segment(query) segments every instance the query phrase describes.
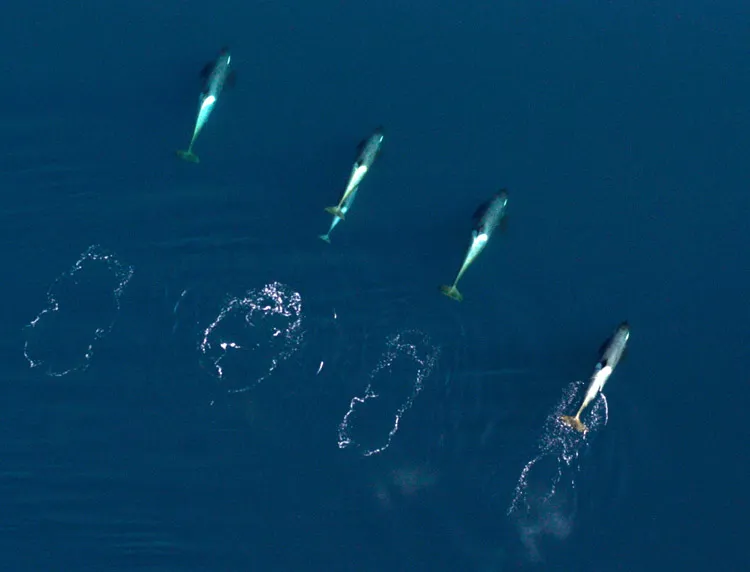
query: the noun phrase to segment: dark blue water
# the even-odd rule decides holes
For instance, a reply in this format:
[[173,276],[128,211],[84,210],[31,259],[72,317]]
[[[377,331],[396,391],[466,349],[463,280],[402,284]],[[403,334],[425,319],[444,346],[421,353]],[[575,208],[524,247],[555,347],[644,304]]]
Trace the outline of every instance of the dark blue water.
[[[525,2],[127,2],[37,2],[6,1],[0,23],[3,82],[0,156],[3,196],[0,221],[2,392],[0,396],[0,567],[4,570],[269,570],[273,571],[740,570],[747,566],[748,380],[747,370],[750,214],[748,5],[743,3]],[[632,329],[629,352],[587,415],[592,429],[584,440],[558,425],[556,415],[576,408],[602,342],[626,318]],[[439,295],[438,286],[453,278],[469,240],[471,213],[501,186],[509,190],[508,231],[497,235],[461,282],[462,304]],[[203,66],[225,43],[231,47],[238,85],[225,93],[195,147],[202,161],[197,167],[174,157],[189,141]],[[329,246],[316,238],[331,222],[323,208],[338,199],[360,140],[381,124],[387,129],[383,152]]]

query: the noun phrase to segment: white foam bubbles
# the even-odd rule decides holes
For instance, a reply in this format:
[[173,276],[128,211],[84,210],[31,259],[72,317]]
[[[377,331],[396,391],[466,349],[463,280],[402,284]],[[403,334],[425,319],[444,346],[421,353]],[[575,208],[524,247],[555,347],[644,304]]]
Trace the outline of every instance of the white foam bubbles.
[[247,291],[243,296],[231,298],[225,303],[216,317],[203,332],[199,347],[202,365],[220,380],[229,393],[248,391],[270,377],[281,363],[298,351],[304,339],[302,312],[302,299],[300,294],[284,284],[272,282],[259,289]]
[[576,479],[579,472],[581,455],[599,429],[607,423],[607,407],[605,394],[600,394],[589,406],[582,419],[589,429],[585,436],[562,423],[560,417],[575,411],[583,395],[584,384],[579,381],[570,384],[564,389],[562,398],[547,417],[537,447],[537,452],[525,465],[521,472],[507,514],[515,520],[522,540],[532,561],[542,561],[541,541],[546,538],[564,540],[572,531],[577,509]]
[[85,251],[74,265],[54,281],[47,292],[47,306],[24,329],[25,339],[24,354],[32,368],[44,368],[47,375],[59,377],[74,371],[85,370],[93,357],[96,343],[110,332],[119,313],[121,297],[133,274],[133,267],[122,264],[115,256],[97,245],[92,245]]
[[430,375],[438,359],[439,348],[433,345],[427,335],[417,330],[407,330],[386,339],[386,347],[378,363],[369,376],[369,380],[362,394],[351,399],[349,409],[338,426],[338,445],[340,449],[351,448],[356,449],[364,456],[370,456],[381,452],[388,448],[399,429],[402,419],[422,390],[424,382]]

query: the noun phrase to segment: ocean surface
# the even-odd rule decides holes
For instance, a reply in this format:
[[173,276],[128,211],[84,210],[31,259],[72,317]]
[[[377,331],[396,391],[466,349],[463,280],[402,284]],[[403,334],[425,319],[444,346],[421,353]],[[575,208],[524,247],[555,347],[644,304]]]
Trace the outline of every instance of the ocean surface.
[[[0,189],[0,308],[0,571],[182,571],[409,572],[748,570],[747,521],[750,291],[750,93],[747,2],[479,1],[91,1],[5,0],[0,19]],[[472,212],[501,187],[509,191],[507,230],[497,232],[461,281],[462,303],[443,297],[437,287],[453,280],[470,240]],[[632,327],[628,353],[583,418],[590,428],[585,438],[560,424],[557,417],[577,410],[603,343],[623,319]],[[238,82],[225,91],[195,146],[201,164],[184,163],[174,153],[189,143],[201,88],[200,69],[229,45]],[[386,129],[382,152],[329,245],[317,238],[332,222],[324,207],[335,203],[346,183],[359,142],[381,124]]]

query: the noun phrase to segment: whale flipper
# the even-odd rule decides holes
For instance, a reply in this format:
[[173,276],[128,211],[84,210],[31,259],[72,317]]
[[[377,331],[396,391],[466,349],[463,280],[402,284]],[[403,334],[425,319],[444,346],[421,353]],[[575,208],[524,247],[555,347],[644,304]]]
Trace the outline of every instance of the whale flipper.
[[508,216],[507,214],[501,218],[499,225],[501,233],[505,234],[508,230]]
[[202,80],[206,80],[209,76],[211,73],[212,69],[214,65],[214,62],[207,62],[200,71],[199,76]]
[[236,85],[236,72],[235,70],[231,70],[227,76],[224,86],[227,90],[234,88]]
[[490,200],[486,200],[477,207],[472,215],[472,222],[475,227],[479,225],[483,216],[484,216],[487,211],[491,201]]

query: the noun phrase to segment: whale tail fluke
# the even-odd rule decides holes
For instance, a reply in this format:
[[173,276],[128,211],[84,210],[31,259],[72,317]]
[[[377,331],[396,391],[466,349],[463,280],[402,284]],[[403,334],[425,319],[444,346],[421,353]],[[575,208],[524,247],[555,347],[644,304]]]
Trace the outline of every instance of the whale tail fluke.
[[463,299],[463,295],[459,291],[455,285],[450,286],[446,285],[440,286],[440,291],[445,295],[454,300],[461,302]]
[[344,214],[341,210],[340,206],[336,205],[338,206],[333,206],[325,208],[325,211],[337,217],[343,221],[344,219],[345,221],[345,216]]
[[178,157],[182,158],[183,160],[197,164],[200,162],[199,157],[190,150],[178,150],[176,153]]
[[581,422],[578,416],[566,416],[564,415],[559,418],[565,424],[579,432],[585,434],[588,430],[585,424]]
[[329,244],[331,243],[330,237],[329,234],[322,234],[324,235],[319,235],[319,238]]

